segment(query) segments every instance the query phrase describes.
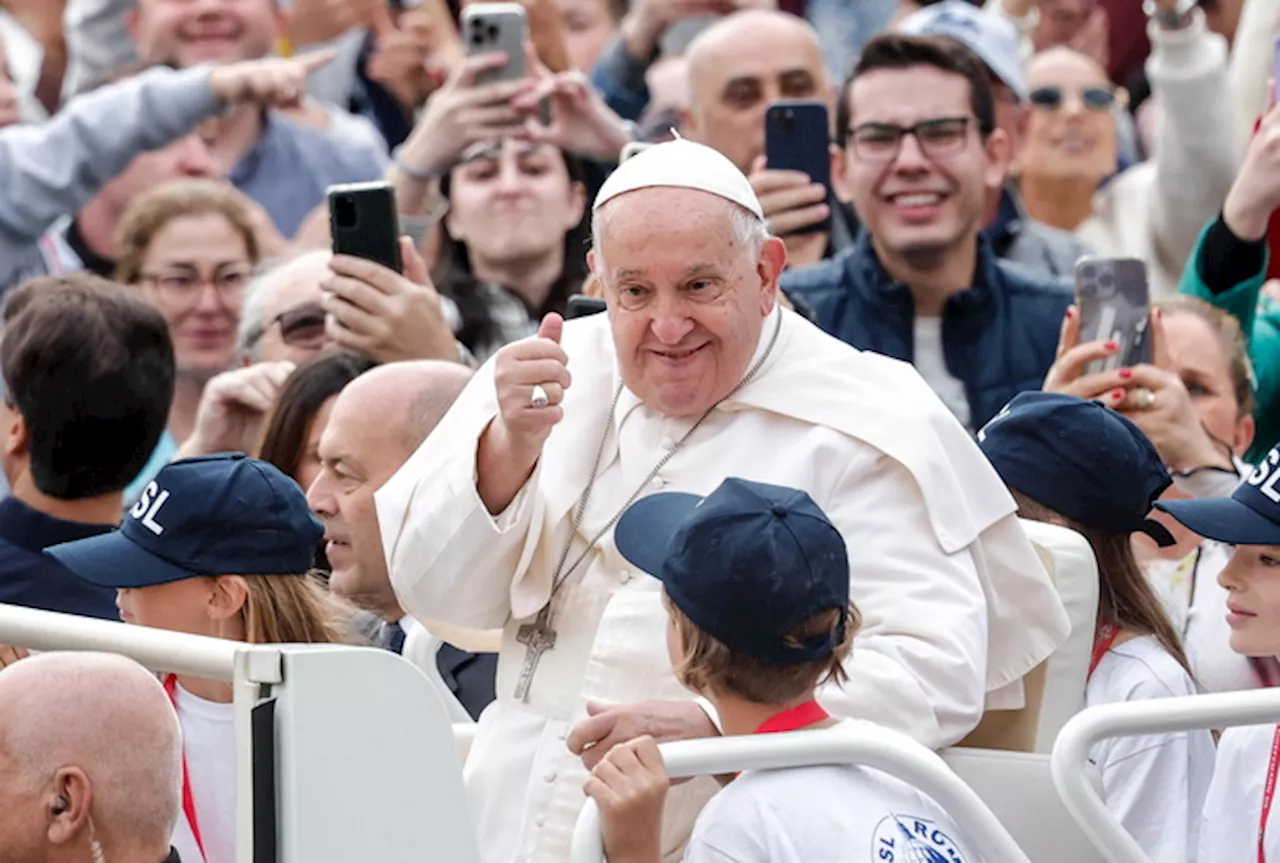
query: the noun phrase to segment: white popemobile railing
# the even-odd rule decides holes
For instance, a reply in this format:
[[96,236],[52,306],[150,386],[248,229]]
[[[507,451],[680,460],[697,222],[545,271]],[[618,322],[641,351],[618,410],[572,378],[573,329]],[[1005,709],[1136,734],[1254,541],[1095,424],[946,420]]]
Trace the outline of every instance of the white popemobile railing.
[[[750,769],[768,769],[826,764],[856,764],[876,768],[910,783],[932,797],[957,823],[965,826],[965,835],[985,863],[1029,863],[1028,858],[979,796],[954,773],[938,755],[900,733],[868,724],[851,727],[755,736],[728,737],[661,744],[660,750],[671,778],[721,774]],[[604,859],[598,809],[593,800],[588,800],[578,819],[573,838],[571,863],[601,863]]]
[[68,650],[104,651],[126,655],[153,670],[232,682],[236,717],[237,863],[344,863],[372,858],[384,863],[418,863],[429,848],[434,858],[455,863],[474,863],[479,859],[461,782],[461,763],[446,707],[420,670],[396,655],[378,649],[322,645],[251,645],[0,604],[0,642],[39,651]]
[[1087,770],[1090,748],[1099,741],[1119,736],[1274,723],[1280,722],[1280,688],[1242,692],[1157,699],[1100,706],[1084,710],[1068,721],[1057,737],[1051,759],[1054,782],[1068,811],[1109,863],[1153,863],[1109,811],[1099,791],[1091,782]]

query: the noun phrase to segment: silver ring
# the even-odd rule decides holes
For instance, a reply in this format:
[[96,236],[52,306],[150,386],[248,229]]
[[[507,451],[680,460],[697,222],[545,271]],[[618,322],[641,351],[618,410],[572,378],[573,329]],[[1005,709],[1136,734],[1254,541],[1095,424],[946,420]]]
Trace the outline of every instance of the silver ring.
[[549,403],[549,397],[546,391],[542,385],[534,385],[532,389],[530,400],[530,408],[539,409],[546,407]]
[[1149,389],[1145,388],[1138,388],[1135,393],[1138,408],[1144,410],[1151,408],[1154,404],[1156,400],[1155,393]]

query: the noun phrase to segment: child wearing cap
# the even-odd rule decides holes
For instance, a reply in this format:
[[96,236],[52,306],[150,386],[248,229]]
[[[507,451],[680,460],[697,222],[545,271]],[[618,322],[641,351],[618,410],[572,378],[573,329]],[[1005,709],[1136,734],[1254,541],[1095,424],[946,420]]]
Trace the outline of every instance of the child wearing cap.
[[[1021,517],[1069,527],[1087,539],[1098,563],[1099,593],[1095,641],[1084,696],[1087,706],[1194,694],[1197,689],[1178,634],[1136,560],[1129,538],[1136,532],[1146,533],[1162,546],[1174,542],[1166,529],[1148,517],[1154,501],[1173,482],[1153,445],[1133,423],[1103,405],[1069,396],[1035,392],[1019,394],[978,433],[979,445],[1014,495]],[[1208,730],[1114,738],[1097,743],[1090,756],[1101,775],[1108,806],[1153,861],[1176,863],[1195,860],[1202,807],[1214,766],[1214,743]]]
[[[836,724],[816,701],[815,688],[823,682],[843,683],[843,663],[860,620],[849,599],[849,569],[844,539],[805,492],[729,478],[707,498],[678,493],[655,494],[634,504],[619,521],[614,538],[622,556],[663,582],[670,622],[667,645],[674,670],[684,686],[712,702],[725,735],[826,728]],[[741,863],[822,863],[909,860],[973,863],[974,859],[954,823],[936,803],[913,787],[870,767],[816,766],[743,773],[720,792],[700,814],[685,852],[685,863],[732,860]],[[584,789],[599,805],[609,863],[655,863],[663,858],[660,840],[662,808],[669,783],[657,745],[649,736],[616,746],[598,763]]]
[[[1280,487],[1280,446],[1276,446],[1229,498],[1168,501],[1156,505],[1191,530],[1206,538],[1236,546],[1218,581],[1229,595],[1223,612],[1231,629],[1230,644],[1234,651],[1249,657],[1274,657],[1280,654]],[[1204,807],[1204,820],[1200,837],[1198,863],[1280,862],[1280,823],[1272,811],[1280,762],[1280,725],[1254,725],[1225,729],[1219,743],[1217,763]]]
[[[121,618],[127,623],[254,643],[330,643],[345,640],[344,611],[309,574],[323,528],[311,513],[301,487],[270,464],[236,453],[175,461],[158,472],[117,531],[48,548],[46,552],[89,583],[116,589]],[[235,727],[231,684],[172,674],[163,681],[180,719],[184,742],[183,811],[171,842],[185,862],[235,863]]]

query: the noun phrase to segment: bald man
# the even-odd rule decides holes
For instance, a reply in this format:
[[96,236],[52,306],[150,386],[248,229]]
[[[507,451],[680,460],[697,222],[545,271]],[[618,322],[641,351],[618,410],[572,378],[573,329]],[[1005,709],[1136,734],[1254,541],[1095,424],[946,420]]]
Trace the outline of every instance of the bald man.
[[[825,73],[817,33],[810,24],[791,14],[768,10],[752,10],[733,13],[712,24],[695,38],[686,51],[689,105],[681,114],[684,136],[714,148],[729,158],[751,181],[771,232],[785,240],[790,266],[806,266],[827,257],[852,242],[853,232],[829,189],[800,172],[771,170],[764,162],[765,112],[769,104],[782,100],[815,100],[825,102],[830,116],[833,111],[832,88]],[[830,230],[805,230],[832,217]]]
[[[378,644],[400,653],[407,629],[415,625],[406,615],[391,587],[374,506],[374,493],[404,464],[440,421],[471,378],[471,371],[459,364],[436,361],[388,363],[363,374],[346,387],[336,399],[318,446],[322,469],[308,492],[308,501],[326,527],[326,554],[332,568],[329,587],[337,594],[379,617],[383,624],[374,635]],[[496,655],[481,659],[445,644],[436,658],[443,678],[474,718],[492,700]],[[428,624],[435,634],[447,639],[449,635]],[[496,651],[496,636],[490,650]]]
[[176,716],[157,678],[133,661],[109,654],[61,652],[27,658],[0,671],[0,863],[103,860],[115,863],[178,863],[169,843],[179,813],[181,789],[181,738]]

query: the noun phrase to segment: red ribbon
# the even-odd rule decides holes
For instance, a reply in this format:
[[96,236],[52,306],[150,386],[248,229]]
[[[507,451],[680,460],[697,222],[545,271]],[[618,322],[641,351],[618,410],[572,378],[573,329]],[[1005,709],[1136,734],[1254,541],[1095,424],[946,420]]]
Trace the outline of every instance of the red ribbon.
[[1268,770],[1263,795],[1258,833],[1258,848],[1257,859],[1258,863],[1266,863],[1264,843],[1266,827],[1275,794],[1277,781],[1277,770],[1280,765],[1280,724],[1274,732]]
[[1114,624],[1106,623],[1099,629],[1095,642],[1086,680],[1090,679],[1102,659],[1113,646],[1120,633],[1119,627]]
[[[190,780],[184,745],[184,749],[182,761],[182,807],[202,859],[208,861],[206,855],[198,822]],[[176,675],[171,674],[164,680],[164,688],[176,712],[177,706],[175,694],[176,682]]]
[[772,716],[759,726],[754,733],[758,734],[784,732],[796,730],[809,726],[827,719],[829,715],[814,699],[796,707]]

